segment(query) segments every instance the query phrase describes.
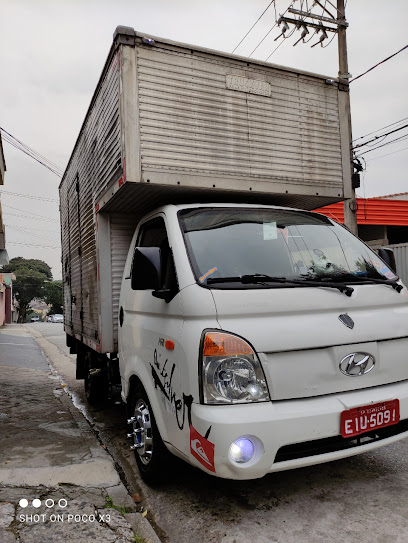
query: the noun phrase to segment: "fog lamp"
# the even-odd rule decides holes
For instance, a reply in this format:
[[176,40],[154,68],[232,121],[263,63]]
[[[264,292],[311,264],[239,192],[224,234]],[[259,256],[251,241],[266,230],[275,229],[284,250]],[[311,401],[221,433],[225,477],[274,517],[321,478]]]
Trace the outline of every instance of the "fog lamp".
[[255,448],[253,442],[249,439],[245,437],[241,437],[234,441],[230,447],[229,453],[230,459],[237,463],[245,463],[251,460],[255,452]]

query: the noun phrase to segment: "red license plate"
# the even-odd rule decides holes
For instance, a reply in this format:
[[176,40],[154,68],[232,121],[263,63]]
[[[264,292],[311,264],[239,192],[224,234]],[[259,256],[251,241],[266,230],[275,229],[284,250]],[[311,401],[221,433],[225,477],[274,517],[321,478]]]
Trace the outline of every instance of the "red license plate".
[[341,435],[344,437],[352,437],[381,428],[399,423],[400,418],[399,399],[389,401],[355,408],[341,412]]

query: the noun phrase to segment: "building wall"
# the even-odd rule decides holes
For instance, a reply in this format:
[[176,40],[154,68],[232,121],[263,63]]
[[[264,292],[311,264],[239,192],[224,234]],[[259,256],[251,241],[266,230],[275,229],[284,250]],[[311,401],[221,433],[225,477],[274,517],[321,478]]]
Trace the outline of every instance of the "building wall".
[[13,314],[12,293],[12,289],[11,287],[7,287],[5,293],[5,323],[7,324],[11,324],[12,322]]
[[375,242],[375,244],[381,245],[388,244],[387,225],[364,225],[358,224],[358,236],[364,241],[368,243],[371,242]]
[[398,193],[400,194],[396,194],[385,196],[378,197],[381,199],[390,200],[403,200],[407,201],[408,199],[408,193]]
[[14,273],[0,273],[0,326],[3,326],[5,324],[10,324],[13,320],[13,315],[14,309],[12,289],[12,283],[15,278]]
[[[7,252],[5,249],[5,230],[3,222],[2,214],[1,201],[0,202],[0,269],[1,271],[1,266],[8,263],[8,257]],[[4,178],[6,167],[3,150],[1,136],[0,132],[0,186],[4,185]]]
[[6,306],[5,302],[6,298],[6,287],[0,283],[0,327],[4,325],[5,323]]

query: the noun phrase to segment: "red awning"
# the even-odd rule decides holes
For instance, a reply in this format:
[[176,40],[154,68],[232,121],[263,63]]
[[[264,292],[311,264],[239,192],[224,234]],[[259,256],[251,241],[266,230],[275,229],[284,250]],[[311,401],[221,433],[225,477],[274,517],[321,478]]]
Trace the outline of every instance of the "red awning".
[[[387,225],[408,226],[408,200],[389,200],[374,198],[367,199],[357,198],[358,209],[357,212],[357,223],[369,225]],[[344,223],[344,217],[343,202],[339,202],[314,210],[315,211],[324,214],[334,219],[339,222]]]

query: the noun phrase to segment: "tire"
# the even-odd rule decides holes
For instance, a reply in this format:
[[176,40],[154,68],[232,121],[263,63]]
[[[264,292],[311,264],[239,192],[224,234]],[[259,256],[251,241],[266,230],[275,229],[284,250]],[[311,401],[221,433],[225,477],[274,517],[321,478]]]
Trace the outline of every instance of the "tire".
[[85,370],[84,375],[84,389],[87,402],[91,405],[104,402],[107,398],[108,394],[108,385],[105,368],[96,368],[94,362],[94,357],[90,351],[85,354],[84,361]]
[[130,397],[128,413],[132,420],[129,424],[129,433],[132,433],[133,443],[131,447],[134,451],[136,462],[142,479],[148,484],[153,485],[164,482],[169,479],[173,457],[164,444],[159,433],[150,403],[146,393],[142,386],[138,385],[133,390]]

